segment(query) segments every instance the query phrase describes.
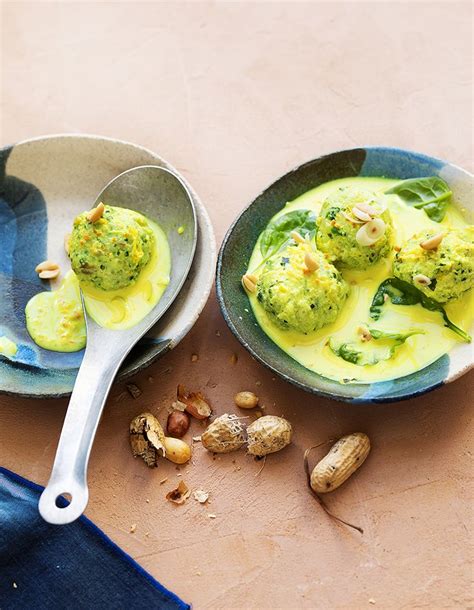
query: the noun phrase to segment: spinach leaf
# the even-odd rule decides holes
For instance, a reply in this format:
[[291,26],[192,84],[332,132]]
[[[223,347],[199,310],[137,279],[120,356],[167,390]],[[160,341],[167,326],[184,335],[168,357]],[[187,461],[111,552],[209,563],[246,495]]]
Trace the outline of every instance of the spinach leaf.
[[389,360],[395,353],[398,348],[410,337],[417,334],[422,334],[422,331],[415,330],[405,333],[386,332],[378,329],[368,329],[372,337],[376,341],[384,341],[389,344],[380,348],[365,350],[358,349],[357,343],[344,343],[338,344],[331,338],[329,341],[329,347],[336,355],[347,361],[360,366],[372,366],[382,361]]
[[372,301],[370,308],[370,317],[375,320],[379,319],[382,313],[382,308],[389,297],[393,304],[402,305],[414,305],[421,302],[422,293],[412,285],[397,278],[386,278],[379,286]]
[[307,235],[314,236],[316,232],[316,216],[311,210],[295,210],[277,218],[273,221],[271,221],[261,236],[260,243],[260,249],[263,257],[268,257],[277,253],[290,238],[290,232],[297,231],[301,236],[306,237]]
[[405,180],[397,184],[393,187],[384,192],[387,194],[396,194],[408,205],[419,209],[422,208],[429,218],[436,222],[440,222],[444,219],[449,201],[452,193],[448,184],[436,175],[431,177],[419,178]]
[[354,348],[353,344],[347,343],[343,343],[336,347],[331,337],[329,342],[329,346],[332,351],[338,356],[349,362],[354,364],[358,364],[361,356],[361,352]]
[[402,343],[409,337],[416,334],[425,334],[421,331],[416,330],[405,333],[399,333],[383,331],[382,330],[370,328],[369,331],[373,339],[378,340],[384,339],[388,340],[392,340],[398,343]]
[[397,278],[388,278],[382,282],[377,290],[370,307],[370,317],[375,320],[379,319],[382,313],[382,308],[386,300],[390,299],[393,304],[400,305],[414,305],[420,303],[426,310],[440,312],[444,321],[444,325],[454,332],[467,343],[471,343],[471,337],[463,330],[454,324],[448,317],[442,304],[428,297],[422,292],[412,285],[404,281]]
[[341,208],[337,207],[338,206],[333,206],[332,208],[331,206],[326,214],[326,219],[331,220],[335,220],[336,217]]

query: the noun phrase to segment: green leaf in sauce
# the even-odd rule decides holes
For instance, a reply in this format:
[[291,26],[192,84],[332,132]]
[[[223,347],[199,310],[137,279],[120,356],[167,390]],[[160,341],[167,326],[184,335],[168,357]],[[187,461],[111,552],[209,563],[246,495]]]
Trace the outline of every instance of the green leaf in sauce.
[[381,317],[383,305],[389,298],[394,305],[412,305],[419,304],[426,309],[430,311],[439,312],[443,319],[444,325],[450,329],[467,343],[471,343],[471,337],[463,330],[452,322],[448,317],[442,304],[428,297],[411,284],[397,278],[386,278],[379,286],[372,301],[370,308],[370,317],[376,321]]
[[361,352],[354,348],[353,344],[347,343],[342,343],[336,346],[332,338],[329,341],[329,347],[336,355],[340,357],[346,361],[354,364],[358,364],[361,356]]
[[397,195],[408,205],[424,211],[430,219],[436,222],[440,222],[444,219],[452,192],[448,184],[443,180],[436,176],[404,180],[389,189],[384,193]]
[[355,343],[337,343],[332,337],[329,341],[329,346],[335,355],[353,364],[361,366],[372,366],[382,361],[388,360],[392,358],[398,348],[410,337],[417,334],[423,334],[423,331],[418,330],[414,330],[404,333],[387,332],[376,329],[368,329],[374,340],[382,344],[372,348],[363,350]]
[[287,243],[290,238],[290,233],[295,230],[303,237],[309,236],[314,237],[316,230],[316,216],[311,210],[296,210],[283,215],[270,222],[260,238],[260,249],[263,257],[269,257],[275,254]]

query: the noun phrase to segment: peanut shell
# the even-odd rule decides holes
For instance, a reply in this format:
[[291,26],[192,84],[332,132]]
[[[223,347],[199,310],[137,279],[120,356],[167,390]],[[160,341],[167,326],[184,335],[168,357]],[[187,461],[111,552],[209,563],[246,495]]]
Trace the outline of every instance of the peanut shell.
[[201,443],[207,450],[216,453],[227,453],[238,449],[244,445],[245,441],[245,429],[243,425],[236,415],[223,414],[212,422],[201,436]]
[[165,457],[165,436],[162,428],[155,416],[150,413],[143,413],[133,419],[130,424],[130,442],[133,455],[141,457],[149,467],[157,466],[159,455],[159,451]]
[[310,483],[312,489],[317,493],[326,493],[332,491],[344,483],[362,464],[368,456],[370,449],[370,441],[367,435],[361,432],[357,432],[340,438],[332,447],[328,453],[314,468],[311,474]]
[[281,450],[291,442],[292,430],[291,424],[284,418],[272,415],[267,415],[259,418],[247,428],[248,442],[248,453],[260,457]]

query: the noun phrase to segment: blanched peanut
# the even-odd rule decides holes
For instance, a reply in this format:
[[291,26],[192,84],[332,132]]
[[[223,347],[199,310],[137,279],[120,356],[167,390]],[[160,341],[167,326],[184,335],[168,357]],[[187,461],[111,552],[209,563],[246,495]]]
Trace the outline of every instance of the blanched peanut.
[[304,259],[305,265],[307,269],[309,272],[313,272],[318,269],[319,266],[316,257],[312,254],[313,253],[307,252]]
[[423,274],[417,274],[413,277],[413,281],[417,284],[424,286],[429,286],[431,283],[431,279],[427,276]]
[[305,243],[305,239],[304,238],[299,232],[295,231],[291,231],[290,234],[290,236],[295,242],[300,243]]
[[49,260],[45,260],[37,265],[35,268],[35,273],[39,273],[43,271],[55,270],[59,268],[59,266],[56,262]]
[[379,239],[384,235],[386,228],[386,224],[381,218],[375,218],[369,222],[365,224],[360,228],[356,234],[356,240],[359,245],[366,247],[373,245]]
[[98,221],[102,216],[105,210],[105,206],[101,201],[97,206],[88,212],[87,217],[89,221],[89,222],[94,223]]
[[250,409],[254,408],[258,405],[259,399],[253,392],[247,391],[243,391],[238,393],[234,396],[234,401],[236,405],[240,408],[245,409]]
[[191,449],[189,445],[185,442],[179,439],[171,437],[165,437],[164,442],[165,452],[165,458],[174,463],[179,464],[183,464],[189,461],[191,457]]
[[358,219],[364,222],[368,222],[372,219],[370,214],[367,213],[359,207],[356,206],[352,208],[352,214]]
[[41,271],[38,275],[40,279],[53,279],[59,276],[60,272],[59,266],[55,269]]
[[437,248],[441,243],[444,237],[444,233],[439,233],[428,239],[422,242],[420,245],[424,250],[432,250]]
[[246,274],[242,276],[242,284],[243,286],[247,291],[252,293],[256,291],[256,287],[257,279],[255,275],[251,274]]

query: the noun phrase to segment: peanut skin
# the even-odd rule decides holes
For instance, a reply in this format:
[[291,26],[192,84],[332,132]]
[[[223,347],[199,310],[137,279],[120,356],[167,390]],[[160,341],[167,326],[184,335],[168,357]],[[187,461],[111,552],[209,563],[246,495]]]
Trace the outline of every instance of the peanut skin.
[[314,468],[311,474],[310,484],[312,489],[317,493],[327,493],[332,491],[344,483],[362,464],[368,456],[370,449],[370,440],[366,434],[358,432],[340,438],[332,447],[329,452]]
[[169,414],[167,422],[167,431],[169,436],[177,438],[182,438],[186,433],[189,428],[190,424],[190,417],[187,413],[180,411],[174,411]]

